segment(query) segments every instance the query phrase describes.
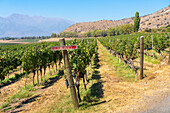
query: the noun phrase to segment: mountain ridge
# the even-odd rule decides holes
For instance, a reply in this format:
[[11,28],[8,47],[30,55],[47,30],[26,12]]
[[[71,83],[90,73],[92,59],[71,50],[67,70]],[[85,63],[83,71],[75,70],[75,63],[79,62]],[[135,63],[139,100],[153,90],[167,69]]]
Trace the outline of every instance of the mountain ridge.
[[[91,22],[85,22],[77,23],[67,28],[63,31],[61,32],[73,32],[84,33],[89,31],[93,31],[95,29],[104,30],[102,29],[107,30],[111,27],[115,27],[126,24],[133,24],[133,21],[134,17],[130,17],[128,18],[124,18],[120,20],[102,20]],[[141,21],[140,22],[140,27],[139,29],[140,31],[145,29],[148,28],[157,28],[161,27],[166,26],[169,24],[170,24],[170,4],[169,6],[162,9],[158,11],[151,14],[145,15],[140,17]]]
[[0,17],[0,37],[16,37],[33,36],[48,36],[52,34],[52,32],[59,33],[69,26],[73,24],[74,24],[74,22],[69,20],[58,18],[48,18],[40,16],[32,16],[20,14],[15,13],[7,17]]

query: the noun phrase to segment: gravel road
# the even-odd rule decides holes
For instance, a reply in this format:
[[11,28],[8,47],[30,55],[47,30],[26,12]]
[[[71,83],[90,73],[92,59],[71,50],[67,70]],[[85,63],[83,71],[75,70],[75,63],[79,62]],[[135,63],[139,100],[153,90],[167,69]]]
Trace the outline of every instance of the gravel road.
[[152,106],[150,107],[152,108],[142,113],[170,113],[170,96],[169,96],[167,97],[162,101],[161,102],[156,104]]

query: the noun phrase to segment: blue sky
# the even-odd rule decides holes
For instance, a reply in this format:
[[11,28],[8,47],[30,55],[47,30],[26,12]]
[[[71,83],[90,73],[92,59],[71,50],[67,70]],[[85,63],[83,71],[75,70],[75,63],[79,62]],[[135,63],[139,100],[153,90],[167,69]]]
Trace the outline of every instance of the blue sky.
[[0,16],[2,17],[6,17],[14,13],[24,14],[32,16],[54,17],[57,17],[66,19],[71,20],[77,22],[85,22],[101,20],[105,19],[108,20],[117,20],[125,18],[134,16],[136,11],[138,11],[140,15],[141,16],[153,13],[157,11],[170,5],[170,0],[0,0]]

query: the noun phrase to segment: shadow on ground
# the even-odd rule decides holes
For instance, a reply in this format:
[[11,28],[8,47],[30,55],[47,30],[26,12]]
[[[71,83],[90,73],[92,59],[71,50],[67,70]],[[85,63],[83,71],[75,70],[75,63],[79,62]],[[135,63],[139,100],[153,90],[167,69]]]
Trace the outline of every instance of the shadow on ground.
[[94,65],[93,69],[94,68],[95,69],[99,69],[100,65],[97,63],[100,61],[98,57],[98,54],[95,54]]
[[[102,101],[101,103],[100,98],[104,97],[103,96],[103,88],[102,90],[103,86],[103,81],[101,80],[101,76],[99,71],[95,69],[99,69],[100,65],[98,64],[99,60],[98,58],[98,54],[96,54],[95,57],[94,61],[94,65],[93,67],[95,71],[94,72],[92,75],[92,78],[88,80],[92,81],[93,84],[88,91],[86,96],[83,97],[83,101],[80,105],[80,107],[85,107],[85,108],[96,105],[101,104],[106,102],[107,101]],[[93,83],[94,80],[98,82]]]
[[37,95],[32,97],[28,99],[26,99],[26,100],[21,102],[19,105],[15,106],[13,110],[12,109],[11,113],[17,113],[22,111],[24,110],[13,111],[22,107],[26,104],[36,101],[36,98],[40,97],[40,95]]
[[[23,107],[25,105],[33,102],[37,100],[35,99],[42,96],[40,95],[36,95],[23,101],[18,105],[13,107],[15,108],[11,110],[11,113],[17,113],[25,110],[23,109],[25,108],[21,109],[21,107]],[[55,83],[55,82],[61,78],[62,78],[62,75],[64,75],[64,71],[63,70],[59,70],[59,73],[57,75],[59,76],[54,77],[49,79],[49,82],[47,82],[43,85],[45,86],[41,88],[43,89],[47,88],[51,86]]]
[[47,88],[53,85],[57,80],[61,79],[64,74],[64,71],[63,70],[59,70],[58,76],[51,78],[50,77],[50,81],[45,83],[44,86],[44,87],[41,88],[43,89]]
[[5,83],[0,84],[0,88],[2,88],[6,86],[10,85],[20,80],[22,76],[23,77],[25,74],[26,76],[26,72],[19,74],[14,74],[16,75],[12,78],[10,78],[8,79],[10,80]]

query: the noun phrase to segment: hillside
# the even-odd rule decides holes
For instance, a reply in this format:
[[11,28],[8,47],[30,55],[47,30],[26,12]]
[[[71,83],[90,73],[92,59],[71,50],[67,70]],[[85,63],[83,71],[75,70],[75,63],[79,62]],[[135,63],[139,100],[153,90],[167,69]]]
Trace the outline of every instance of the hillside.
[[62,31],[66,28],[74,23],[74,22],[68,20],[57,18],[49,18],[38,16],[31,16],[19,14],[13,14],[9,16],[4,18],[5,17],[0,17],[0,38],[3,37],[14,37],[31,36],[46,36],[51,35],[52,32],[58,33]]
[[[95,29],[101,29],[99,30],[103,29],[107,30],[108,28],[113,27],[119,26],[125,24],[133,24],[133,21],[134,17],[130,17],[132,18],[128,18],[120,20],[113,21],[111,20],[102,20],[94,22],[87,22],[81,23],[77,23],[65,29],[63,32],[68,32],[68,31],[81,33],[85,32],[92,31]],[[140,22],[140,30],[143,30],[147,28],[157,28],[161,27],[166,26],[169,24],[170,20],[170,4],[169,6],[156,12],[152,14],[147,15],[140,17],[141,21]]]

